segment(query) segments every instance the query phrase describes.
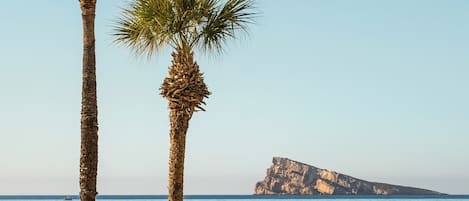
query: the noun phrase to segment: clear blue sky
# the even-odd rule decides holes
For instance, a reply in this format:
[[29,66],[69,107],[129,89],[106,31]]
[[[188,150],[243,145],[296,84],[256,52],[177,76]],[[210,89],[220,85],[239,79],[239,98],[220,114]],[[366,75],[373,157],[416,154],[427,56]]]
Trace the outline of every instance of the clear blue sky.
[[[469,193],[469,11],[469,0],[395,0],[381,1],[311,0],[281,1],[263,0],[257,2],[262,15],[251,31],[251,35],[229,45],[225,54],[216,57],[199,53],[197,59],[206,76],[207,83],[213,93],[207,103],[207,112],[195,114],[191,122],[187,141],[186,194],[252,194],[256,181],[262,180],[273,156],[282,156],[369,180],[421,187],[448,193]],[[0,123],[0,194],[78,194],[82,37],[81,17],[78,0],[57,1],[6,1],[0,8]],[[125,1],[99,0],[96,20],[98,92],[100,133],[99,180],[98,191],[102,194],[166,194],[168,146],[168,115],[165,100],[158,95],[158,88],[166,74],[171,59],[167,50],[151,61],[135,57],[126,48],[113,46],[111,34],[112,21],[119,16],[119,7],[125,5]]]

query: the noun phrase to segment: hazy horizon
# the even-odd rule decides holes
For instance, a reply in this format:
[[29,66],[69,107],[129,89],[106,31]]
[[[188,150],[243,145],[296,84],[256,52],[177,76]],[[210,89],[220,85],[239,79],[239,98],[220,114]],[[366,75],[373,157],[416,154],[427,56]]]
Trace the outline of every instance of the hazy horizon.
[[[228,44],[226,53],[218,56],[196,51],[196,57],[212,95],[207,101],[206,112],[197,112],[191,120],[187,138],[185,177],[185,194],[252,194],[256,182],[262,180],[273,156],[279,156],[371,181],[423,188],[450,194],[469,194],[469,78],[469,1],[456,0],[372,1],[316,0],[280,1],[258,0],[257,5],[261,13],[249,36]],[[81,13],[78,0],[70,1],[7,1],[0,8],[1,39],[0,80],[0,160],[0,194],[77,194],[79,166],[82,41]],[[167,103],[159,94],[158,88],[167,74],[171,50],[167,50],[149,60],[135,57],[126,47],[116,47],[112,42],[112,25],[126,1],[110,1],[98,0],[96,14],[96,46],[99,122],[99,153],[98,194],[166,194],[169,144],[169,125]]]

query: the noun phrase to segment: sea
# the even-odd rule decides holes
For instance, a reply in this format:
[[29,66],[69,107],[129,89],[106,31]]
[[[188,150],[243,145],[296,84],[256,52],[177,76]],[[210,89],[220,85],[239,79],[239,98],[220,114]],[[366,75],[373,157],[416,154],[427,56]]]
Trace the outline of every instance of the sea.
[[[248,195],[185,195],[183,200],[192,201],[271,201],[329,201],[469,201],[469,195],[442,195],[420,196],[376,196],[372,195],[360,196],[355,195],[351,196],[341,196],[329,195],[325,196],[317,195],[312,196],[272,195],[268,196]],[[78,195],[0,195],[0,201],[62,201],[67,200],[78,201],[80,200]],[[97,195],[97,201],[167,201],[167,196],[163,195]]]

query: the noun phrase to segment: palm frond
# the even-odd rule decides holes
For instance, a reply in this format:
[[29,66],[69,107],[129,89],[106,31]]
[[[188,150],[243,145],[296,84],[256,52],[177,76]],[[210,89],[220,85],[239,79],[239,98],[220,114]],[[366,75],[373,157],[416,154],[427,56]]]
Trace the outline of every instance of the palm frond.
[[224,45],[228,39],[236,38],[237,31],[242,31],[246,32],[249,24],[253,23],[256,13],[254,10],[254,4],[252,0],[142,0],[135,0],[128,7],[122,10],[122,16],[116,23],[114,27],[115,43],[123,44],[134,50],[138,54],[146,53],[150,56],[155,52],[168,45],[181,49],[191,49],[198,47],[204,50],[211,50],[222,51]]
[[249,0],[229,0],[216,12],[211,15],[207,16],[207,21],[205,26],[201,33],[201,47],[205,50],[210,50],[223,51],[223,45],[226,43],[227,39],[235,39],[237,31],[242,31],[247,32],[247,28],[249,24],[253,23],[255,18],[257,14],[254,10],[254,5],[253,1]]
[[168,45],[173,45],[175,40],[174,35],[176,31],[173,24],[173,19],[175,14],[172,9],[172,6],[168,0],[137,0],[130,4],[128,8],[122,8],[122,17],[117,20],[114,26],[114,34],[116,43],[125,45],[140,55],[146,53],[149,57],[155,52]]

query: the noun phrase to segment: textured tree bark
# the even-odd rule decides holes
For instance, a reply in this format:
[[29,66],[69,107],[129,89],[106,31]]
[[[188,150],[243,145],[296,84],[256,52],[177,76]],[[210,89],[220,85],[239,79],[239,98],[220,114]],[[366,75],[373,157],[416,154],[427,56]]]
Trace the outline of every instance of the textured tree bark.
[[184,166],[185,155],[186,135],[190,120],[194,112],[198,110],[203,110],[202,105],[205,104],[203,99],[208,97],[210,93],[205,85],[202,74],[199,70],[199,66],[195,62],[193,58],[193,53],[189,50],[179,49],[172,54],[173,58],[172,64],[169,68],[169,75],[165,79],[160,89],[162,96],[166,98],[169,102],[168,106],[170,111],[170,150],[168,186],[168,201],[183,201]]
[[185,148],[186,134],[190,117],[191,116],[183,111],[179,111],[173,108],[170,112],[170,126],[171,124],[170,133],[170,149],[169,170],[169,174],[168,181],[169,179],[168,198],[169,201],[182,201],[183,199],[184,168],[185,152]]
[[80,177],[80,197],[81,201],[95,201],[96,195],[96,188],[98,156],[98,124],[97,117],[98,113],[97,108],[96,79],[95,41],[94,30],[95,12],[96,0],[80,0],[80,5],[82,13],[83,33],[83,55],[82,86],[82,99],[81,122],[81,132]]

